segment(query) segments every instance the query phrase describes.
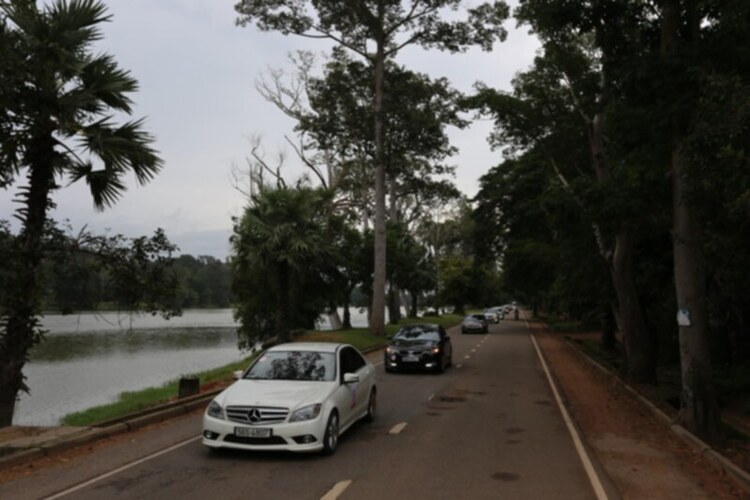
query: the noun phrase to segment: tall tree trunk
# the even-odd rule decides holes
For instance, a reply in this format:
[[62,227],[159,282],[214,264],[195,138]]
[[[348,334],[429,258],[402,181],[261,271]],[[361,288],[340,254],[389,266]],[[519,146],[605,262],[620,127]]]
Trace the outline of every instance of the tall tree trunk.
[[[400,289],[398,285],[394,280],[390,280],[389,284],[388,307],[390,324],[398,324],[401,318],[400,295]],[[392,223],[398,223],[400,219],[398,210],[396,186],[395,181],[391,178],[390,185],[390,205],[389,209],[390,213],[389,217]]]
[[614,309],[616,309],[616,304],[613,303],[604,309],[604,317],[602,321],[602,330],[601,345],[604,350],[613,351],[616,349],[616,325],[614,313]]
[[686,196],[688,182],[678,146],[676,146],[672,158],[673,204],[673,243],[675,284],[678,309],[687,313],[683,317],[690,320],[679,322],[679,337],[682,383],[680,420],[683,426],[695,434],[709,441],[714,441],[720,437],[720,418],[713,380],[708,331],[705,282],[705,273],[701,259],[700,242],[701,230],[698,216]]
[[[375,167],[375,210],[374,233],[374,263],[372,301],[370,329],[375,336],[385,336],[385,300],[386,278],[386,257],[385,182],[384,147],[384,116],[383,107],[384,87],[385,37],[384,33],[378,33],[374,68],[375,76],[375,96],[374,103],[375,125],[375,148],[376,152]],[[379,2],[380,27],[383,23],[383,7]]]
[[23,369],[27,361],[29,349],[40,339],[37,333],[40,309],[38,276],[43,254],[42,243],[47,210],[49,206],[49,194],[54,184],[54,175],[52,167],[54,160],[54,141],[50,132],[43,127],[38,138],[33,141],[28,153],[29,167],[29,188],[26,196],[26,211],[19,240],[19,263],[12,267],[11,284],[12,293],[8,297],[5,333],[0,339],[0,426],[4,427],[12,424],[16,401],[19,391],[28,389],[24,382]]
[[624,362],[625,378],[637,383],[654,384],[657,380],[657,367],[656,346],[648,330],[633,275],[633,256],[634,238],[630,230],[622,229],[617,233],[614,254],[612,259],[611,270],[612,279],[617,297],[618,308],[619,328],[623,336],[625,349],[624,356]]
[[397,325],[401,317],[401,307],[399,301],[399,295],[398,286],[391,281],[388,291],[388,324]]
[[347,287],[346,292],[343,303],[343,318],[342,329],[348,330],[352,328],[351,321],[351,315],[349,305],[350,305],[350,301],[349,297],[351,296],[352,288]]
[[[700,248],[701,226],[699,216],[689,194],[690,181],[686,168],[686,162],[682,154],[682,139],[686,125],[678,118],[673,118],[671,169],[673,205],[673,236],[674,274],[677,304],[682,383],[680,421],[683,426],[703,439],[714,441],[720,437],[720,418],[713,380],[708,334],[705,275]],[[679,45],[679,29],[681,22],[681,0],[664,0],[662,8],[661,54],[667,61]],[[693,23],[698,21],[693,15]]]
[[278,267],[280,291],[278,298],[278,302],[276,314],[276,329],[278,337],[278,341],[283,343],[293,341],[293,338],[288,319],[290,315],[291,308],[290,273],[289,265],[283,261]]
[[[635,230],[631,227],[623,226],[616,232],[613,251],[608,250],[597,227],[595,230],[601,253],[609,265],[610,273],[617,300],[617,310],[612,310],[624,339],[625,351],[623,371],[626,378],[635,382],[653,384],[657,379],[656,341],[649,332],[633,275],[633,257],[635,241]],[[600,85],[600,93],[597,99],[597,110],[589,129],[589,143],[597,180],[601,184],[607,184],[610,180],[611,172],[606,151],[604,131],[605,127],[604,110],[609,98],[606,76],[602,70]]]
[[409,316],[411,318],[418,318],[418,292],[414,290],[410,290],[410,303],[411,301]]

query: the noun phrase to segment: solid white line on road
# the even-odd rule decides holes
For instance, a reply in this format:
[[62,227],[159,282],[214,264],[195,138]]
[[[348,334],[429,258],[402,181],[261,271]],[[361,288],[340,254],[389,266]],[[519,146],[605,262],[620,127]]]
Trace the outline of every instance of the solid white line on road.
[[193,442],[201,439],[201,436],[197,436],[186,440],[171,446],[156,453],[147,456],[108,472],[95,477],[66,490],[61,491],[54,495],[45,498],[45,500],[53,500],[65,496],[82,489],[102,480],[124,471],[145,462]]
[[542,365],[555,398],[562,415],[573,441],[586,473],[591,483],[598,500],[608,500],[608,497],[594,468],[590,458],[587,452],[568,412],[564,405],[539,347],[533,334],[530,334],[531,339]]
[[403,429],[407,426],[407,422],[402,422],[397,424],[392,428],[390,429],[389,434],[396,435],[403,431]]
[[321,498],[321,500],[336,500],[348,487],[352,482],[352,480],[344,480],[346,481],[341,481],[337,483],[334,487]]

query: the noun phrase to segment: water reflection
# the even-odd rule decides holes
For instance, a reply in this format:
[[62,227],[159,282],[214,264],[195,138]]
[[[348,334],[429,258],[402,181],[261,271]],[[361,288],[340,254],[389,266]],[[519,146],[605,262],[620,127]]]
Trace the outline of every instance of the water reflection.
[[237,344],[236,328],[171,328],[136,330],[121,332],[104,332],[100,331],[81,333],[49,335],[45,341],[35,346],[31,353],[31,363],[44,362],[60,362],[72,360],[83,360],[87,358],[107,357],[120,353],[136,353],[140,351],[148,351],[153,352],[208,348],[218,345]]
[[244,358],[247,354],[237,348],[237,329],[230,309],[207,311],[185,311],[183,316],[168,321],[148,315],[132,316],[115,313],[84,314],[69,316],[49,315],[44,318],[44,327],[50,330],[43,342],[33,348],[24,372],[32,394],[21,394],[13,422],[20,425],[56,425],[64,415],[114,401],[119,393],[157,386],[184,375],[212,369]]

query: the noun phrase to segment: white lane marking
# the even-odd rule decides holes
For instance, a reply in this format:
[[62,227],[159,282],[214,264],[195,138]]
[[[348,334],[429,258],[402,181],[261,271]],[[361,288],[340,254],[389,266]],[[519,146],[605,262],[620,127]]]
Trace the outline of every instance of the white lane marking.
[[433,394],[432,394],[427,398],[429,402],[431,400],[433,399],[435,395]]
[[202,436],[198,436],[186,440],[171,446],[165,449],[148,456],[142,458],[108,472],[95,477],[68,489],[57,493],[51,496],[45,498],[45,500],[53,500],[70,494],[80,490],[100,481],[150,460],[158,457],[169,452],[198,440],[202,439]]
[[544,370],[548,381],[564,420],[574,442],[575,447],[578,454],[598,500],[608,500],[608,497],[594,468],[590,458],[574,425],[571,418],[563,404],[561,398],[539,347],[533,334],[530,334],[531,339]]
[[471,357],[470,355],[466,355],[465,354],[464,359],[470,359]]
[[390,429],[389,434],[396,435],[400,433],[407,426],[407,422],[402,422],[397,424],[392,428]]
[[352,480],[344,480],[346,481],[341,481],[337,483],[334,487],[323,496],[320,500],[336,500],[348,487],[352,482]]
[[457,364],[456,367],[457,369],[462,367],[463,365],[461,364]]
[[475,353],[476,352],[476,348],[475,348],[470,351],[473,353]]

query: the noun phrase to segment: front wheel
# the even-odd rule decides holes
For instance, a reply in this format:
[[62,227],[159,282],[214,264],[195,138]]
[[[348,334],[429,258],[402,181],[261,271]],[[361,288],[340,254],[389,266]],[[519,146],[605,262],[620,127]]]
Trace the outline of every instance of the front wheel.
[[334,409],[331,413],[327,422],[324,437],[324,445],[322,453],[326,455],[332,455],[336,450],[338,444],[339,432],[339,422],[337,413]]
[[373,388],[370,393],[367,410],[364,420],[369,423],[374,421],[376,415],[377,409],[377,392],[375,388]]
[[440,359],[440,362],[437,364],[436,371],[438,374],[442,374],[445,370],[447,365],[446,364],[446,359],[444,354]]

